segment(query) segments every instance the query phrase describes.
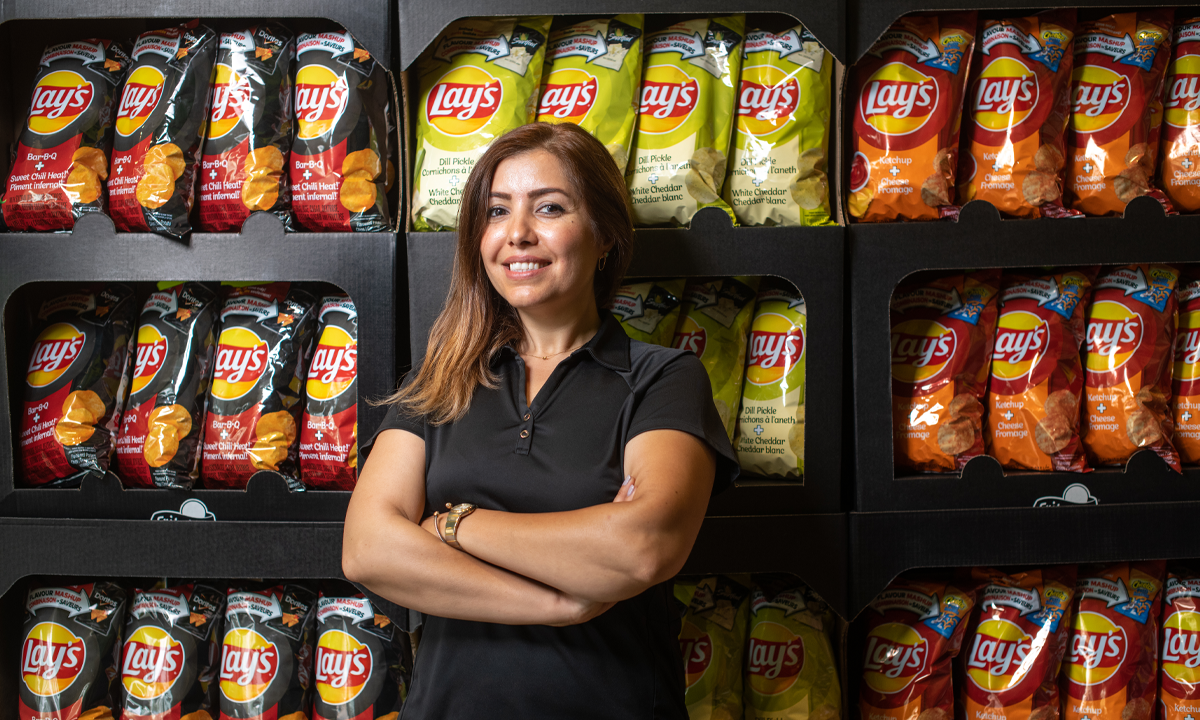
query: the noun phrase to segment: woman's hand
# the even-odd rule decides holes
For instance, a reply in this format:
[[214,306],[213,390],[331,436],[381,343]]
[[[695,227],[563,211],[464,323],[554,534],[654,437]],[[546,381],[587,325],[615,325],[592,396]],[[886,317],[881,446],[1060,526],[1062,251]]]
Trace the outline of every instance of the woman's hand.
[[636,488],[636,484],[632,476],[627,475],[624,482],[613,500],[614,503],[627,502],[631,501],[634,495]]

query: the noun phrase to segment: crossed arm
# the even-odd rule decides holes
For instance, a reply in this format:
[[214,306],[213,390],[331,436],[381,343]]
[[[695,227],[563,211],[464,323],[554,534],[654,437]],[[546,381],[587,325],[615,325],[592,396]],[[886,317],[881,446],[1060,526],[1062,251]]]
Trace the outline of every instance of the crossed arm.
[[404,430],[387,430],[379,436],[350,501],[344,532],[343,569],[347,577],[397,604],[442,617],[506,624],[570,625],[592,619],[613,605],[675,575],[682,567],[699,531],[714,477],[716,459],[711,449],[696,437],[680,431],[656,430],[637,435],[625,447],[625,474],[636,479],[611,503],[567,512],[528,514],[478,510],[460,524],[457,536],[464,553],[440,542],[429,518],[421,518],[425,502],[425,448],[423,439]]

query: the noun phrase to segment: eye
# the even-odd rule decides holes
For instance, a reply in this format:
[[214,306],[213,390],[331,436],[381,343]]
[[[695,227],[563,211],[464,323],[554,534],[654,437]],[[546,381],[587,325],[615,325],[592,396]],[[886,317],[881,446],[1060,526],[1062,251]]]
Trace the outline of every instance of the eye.
[[555,215],[562,214],[564,211],[563,207],[559,204],[551,202],[548,202],[538,207],[538,212],[545,214]]
[[489,218],[495,218],[500,217],[508,212],[506,208],[499,206],[494,206],[488,209],[487,214]]

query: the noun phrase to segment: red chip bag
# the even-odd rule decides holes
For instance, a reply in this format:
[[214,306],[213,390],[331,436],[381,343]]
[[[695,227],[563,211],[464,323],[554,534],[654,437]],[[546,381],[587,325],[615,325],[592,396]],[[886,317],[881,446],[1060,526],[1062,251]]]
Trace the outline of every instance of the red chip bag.
[[1200,463],[1200,275],[1193,273],[1184,277],[1177,292],[1179,305],[1178,330],[1175,342],[1172,387],[1172,403],[1175,432],[1173,440],[1182,462],[1190,464]]
[[1114,269],[1097,279],[1091,302],[1087,310],[1086,395],[1083,423],[1083,441],[1092,465],[1121,465],[1140,448],[1150,448],[1174,469],[1179,471],[1179,457],[1172,443],[1173,419],[1169,411],[1177,308],[1175,289],[1179,275],[1175,268],[1164,265],[1131,265]]
[[1160,181],[1162,189],[1177,210],[1184,212],[1200,211],[1200,17],[1195,17],[1176,25],[1174,54],[1167,73],[1163,114],[1163,142]]
[[963,153],[959,169],[959,203],[976,199],[988,201],[1007,217],[1062,216],[1062,179],[1065,133],[1070,114],[1070,80],[1073,63],[1072,46],[1076,13],[1074,9],[1051,10],[1032,17],[985,21],[976,48],[963,133]]
[[1167,575],[1164,592],[1159,682],[1159,720],[1184,720],[1200,711],[1200,575],[1185,566],[1175,566]]
[[1079,432],[1079,409],[1085,380],[1079,350],[1085,334],[1085,304],[1097,267],[1038,276],[1019,273],[1006,276],[1000,298],[1000,310],[991,364],[986,436],[988,451],[1005,469],[1084,472],[1088,470]]
[[980,399],[985,394],[996,322],[1000,270],[981,270],[902,284],[893,294],[891,306],[891,350],[893,445],[896,466],[926,472],[947,472],[962,468],[968,460],[983,453],[982,417],[984,412]]
[[305,404],[300,431],[299,462],[302,480],[307,488],[332,490],[354,490],[357,474],[357,357],[358,318],[354,303],[346,295],[331,295],[321,299],[317,316],[317,339],[310,351],[306,362],[307,372]]
[[1174,11],[1168,7],[1116,14],[1080,24],[1076,31],[1072,94],[1073,104],[1066,162],[1068,206],[1091,216],[1119,215],[1133,198],[1149,194],[1162,198],[1151,182],[1154,171],[1150,140],[1152,106],[1160,94],[1164,70],[1167,63]]
[[872,720],[949,720],[953,713],[954,701],[951,666],[959,651],[975,599],[975,593],[941,582],[927,582],[900,578],[892,582],[871,604],[866,612],[867,634],[859,702],[861,717]]
[[945,216],[952,204],[963,94],[971,59],[976,23],[976,12],[916,13],[899,18],[853,69],[853,85],[857,97],[853,128],[854,157],[850,173],[849,212],[861,221],[930,220]]
[[1080,567],[1076,593],[1075,614],[1067,659],[1062,675],[1062,687],[1067,696],[1064,705],[1064,720],[1151,720],[1157,688],[1158,631],[1165,561],[1152,561]]
[[1059,709],[1059,691],[1056,683],[1068,636],[1076,576],[1074,565],[1007,573],[988,568],[974,568],[969,575],[978,584],[978,602],[967,631],[956,677],[959,698],[958,717],[962,720],[988,718],[999,720],[1056,720]]

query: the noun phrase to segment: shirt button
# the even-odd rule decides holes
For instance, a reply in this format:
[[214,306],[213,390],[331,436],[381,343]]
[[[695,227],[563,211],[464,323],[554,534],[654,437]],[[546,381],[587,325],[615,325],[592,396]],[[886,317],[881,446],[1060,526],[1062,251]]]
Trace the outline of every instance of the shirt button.
[[531,415],[530,413],[526,413],[523,417],[523,418],[525,421],[529,421],[531,419]]
[[520,433],[520,437],[523,439],[528,437],[529,435],[529,431],[527,430],[522,430]]

